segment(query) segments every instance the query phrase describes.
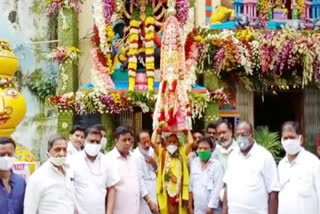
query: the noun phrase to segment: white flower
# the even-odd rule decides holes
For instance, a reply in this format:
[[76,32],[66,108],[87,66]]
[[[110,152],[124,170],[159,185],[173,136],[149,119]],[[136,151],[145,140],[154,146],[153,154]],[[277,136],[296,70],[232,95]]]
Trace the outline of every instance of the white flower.
[[61,124],[61,126],[63,129],[67,129],[69,127],[68,123],[64,122]]

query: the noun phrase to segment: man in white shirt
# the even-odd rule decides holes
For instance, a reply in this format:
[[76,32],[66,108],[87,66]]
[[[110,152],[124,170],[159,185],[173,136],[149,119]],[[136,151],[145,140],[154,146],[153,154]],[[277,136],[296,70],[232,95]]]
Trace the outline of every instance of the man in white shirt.
[[216,159],[220,161],[220,162],[223,166],[225,172],[227,170],[228,160],[230,155],[233,151],[237,151],[240,149],[239,148],[236,142],[233,140],[232,135],[232,126],[228,122],[224,121],[217,123],[217,133],[218,141],[220,145],[220,147],[216,157]]
[[101,141],[101,153],[105,154],[105,149],[107,145],[106,130],[106,128],[101,124],[97,124],[92,127],[99,129],[101,133],[102,136]]
[[207,137],[202,137],[199,141],[197,152],[198,152],[198,156],[191,164],[190,174],[189,195],[189,202],[188,206],[189,210],[189,214],[215,214],[220,213],[220,207],[219,194],[223,187],[223,177],[224,173],[222,165],[219,161],[214,159],[212,155],[212,151],[215,146],[211,139]]
[[101,145],[101,133],[99,129],[91,127],[86,130],[85,145],[84,150],[73,156],[70,162],[71,168],[73,172],[74,188],[74,196],[77,209],[79,214],[112,214],[115,194],[115,184],[119,182],[119,177],[112,162],[108,161],[106,157],[100,153]]
[[108,160],[115,166],[120,177],[120,182],[117,183],[116,187],[115,206],[114,204],[113,214],[140,214],[140,199],[141,197],[145,200],[149,207],[152,212],[157,212],[158,210],[157,204],[151,200],[151,197],[149,196],[137,166],[134,158],[130,151],[133,145],[132,136],[130,131],[127,128],[119,126],[115,131],[115,135],[116,141],[115,147],[112,151],[107,154]]
[[206,130],[206,136],[210,138],[216,146],[213,152],[213,154],[212,154],[215,159],[217,159],[217,156],[219,152],[221,146],[218,144],[217,137],[217,124],[215,123],[209,123]]
[[69,175],[70,172],[68,168],[64,163],[66,159],[67,151],[67,143],[65,138],[59,135],[55,135],[49,139],[48,146],[48,153],[49,159],[37,170],[33,173],[29,179],[26,190],[24,204],[24,214],[73,214],[75,210],[71,189],[72,182]]
[[301,146],[303,143],[303,138],[298,123],[290,121],[283,123],[282,130],[282,137],[281,142],[283,147],[286,152],[286,156],[280,161],[278,169],[279,171],[280,184],[279,201],[279,207],[278,214],[320,214],[320,162],[316,156],[306,150]]
[[[151,200],[156,203],[157,201],[156,186],[157,182],[156,177],[156,171],[158,167],[156,160],[155,162],[155,157],[153,148],[150,147],[150,135],[148,131],[141,131],[138,136],[139,141],[138,146],[138,147],[134,150],[133,155],[136,161],[138,169],[139,170],[143,180],[144,185],[146,188]],[[143,198],[141,196],[140,203],[140,214],[151,214],[151,211],[149,207]]]
[[71,156],[82,150],[83,144],[84,144],[85,130],[79,126],[75,126],[70,132],[68,145],[67,150],[68,155],[68,159],[72,157]]
[[192,162],[196,157],[197,159],[197,150],[199,142],[199,139],[203,137],[203,134],[199,131],[192,131],[193,142],[192,147],[192,151],[189,153],[187,162],[189,169],[190,167]]
[[236,140],[239,146],[239,151],[232,152],[229,158],[228,167],[224,179],[226,190],[224,195],[223,208],[223,214],[277,214],[278,204],[278,198],[279,184],[276,164],[270,152],[256,143],[253,137],[253,127],[248,121],[241,121],[236,129]]

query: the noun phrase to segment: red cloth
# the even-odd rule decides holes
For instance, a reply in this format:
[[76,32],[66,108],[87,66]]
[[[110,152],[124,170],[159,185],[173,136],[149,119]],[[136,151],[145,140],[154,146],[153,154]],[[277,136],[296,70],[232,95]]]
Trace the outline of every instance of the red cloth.
[[318,148],[320,145],[320,135],[319,133],[317,142]]

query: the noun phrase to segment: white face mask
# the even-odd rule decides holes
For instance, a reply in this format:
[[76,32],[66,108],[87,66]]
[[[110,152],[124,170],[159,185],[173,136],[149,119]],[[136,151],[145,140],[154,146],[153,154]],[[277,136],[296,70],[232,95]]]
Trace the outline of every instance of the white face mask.
[[302,149],[300,142],[301,136],[298,137],[300,138],[294,139],[285,139],[287,140],[281,139],[281,141],[282,145],[287,154],[294,155],[298,153],[299,151],[300,153],[301,147]]
[[101,144],[94,144],[87,142],[86,141],[85,147],[84,149],[87,154],[93,157],[97,156],[99,153],[101,148]]
[[107,138],[103,137],[101,140],[101,148],[104,149],[106,147],[107,143]]
[[237,141],[238,144],[241,151],[246,151],[244,150],[248,149],[251,144],[248,137],[243,136],[239,136],[236,141]]
[[6,171],[11,169],[14,163],[14,159],[15,159],[14,157],[6,156],[2,157],[0,157],[0,170]]
[[54,165],[57,166],[61,166],[65,163],[66,159],[66,157],[53,157],[48,153],[47,153],[49,157],[49,161]]
[[177,149],[177,146],[175,145],[168,145],[166,148],[167,150],[171,155],[174,154]]
[[140,147],[139,147],[141,154],[146,157],[147,156],[149,155],[149,150],[146,150]]

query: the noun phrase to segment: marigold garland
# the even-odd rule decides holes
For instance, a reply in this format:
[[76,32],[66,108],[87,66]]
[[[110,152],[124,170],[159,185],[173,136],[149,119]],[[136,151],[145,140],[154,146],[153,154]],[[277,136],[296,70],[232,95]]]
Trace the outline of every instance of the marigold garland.
[[138,50],[139,44],[138,46],[139,36],[139,29],[140,23],[138,15],[138,10],[136,7],[134,10],[134,14],[132,14],[132,18],[130,22],[130,27],[128,39],[129,44],[128,59],[128,64],[129,82],[129,86],[128,90],[130,91],[134,91],[135,83],[135,79],[138,61]]
[[154,50],[154,45],[155,29],[155,25],[154,27],[155,20],[153,16],[153,12],[152,8],[149,4],[147,7],[147,17],[145,21],[145,61],[146,61],[145,65],[147,74],[148,82],[148,90],[153,92],[154,74],[155,68],[154,61],[155,63]]

